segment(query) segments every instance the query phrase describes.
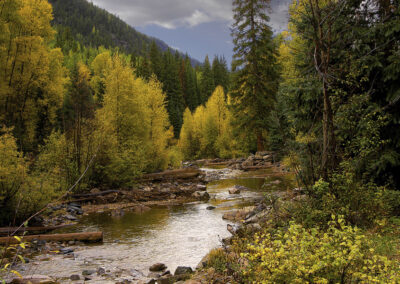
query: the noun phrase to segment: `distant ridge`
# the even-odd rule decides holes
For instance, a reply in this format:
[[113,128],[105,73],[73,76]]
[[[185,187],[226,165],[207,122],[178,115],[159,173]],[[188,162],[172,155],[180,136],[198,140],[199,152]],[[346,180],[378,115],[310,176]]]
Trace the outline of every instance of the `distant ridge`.
[[[86,46],[95,47],[103,46],[107,48],[112,48],[119,47],[121,51],[129,54],[133,53],[143,55],[143,51],[154,41],[161,50],[165,51],[169,48],[174,51],[176,50],[170,47],[162,40],[142,34],[132,27],[116,16],[86,0],[49,0],[53,7],[54,19],[53,24],[62,28],[68,28],[74,39]],[[197,65],[201,63],[197,60],[191,58],[192,64]]]

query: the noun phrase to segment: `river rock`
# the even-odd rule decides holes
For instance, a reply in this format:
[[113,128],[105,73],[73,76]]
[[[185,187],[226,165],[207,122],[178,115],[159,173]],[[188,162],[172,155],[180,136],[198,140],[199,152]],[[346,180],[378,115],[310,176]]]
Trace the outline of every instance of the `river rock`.
[[214,206],[209,206],[205,209],[208,210],[213,210],[217,208]]
[[83,270],[82,273],[83,276],[88,276],[93,274],[97,272],[94,270]]
[[22,278],[16,278],[14,279],[9,283],[14,284],[55,284],[57,283],[55,280],[48,276],[40,275],[32,275],[30,276],[26,276]]
[[169,275],[165,275],[167,276],[164,276],[156,280],[156,283],[159,284],[171,284],[176,282],[176,280],[173,276]]
[[189,274],[193,273],[193,271],[191,267],[180,266],[179,265],[176,269],[174,274],[175,276],[185,274]]
[[64,254],[68,254],[74,252],[74,250],[70,248],[62,248],[61,247],[60,252]]
[[270,209],[266,209],[254,215],[250,216],[246,218],[244,223],[247,224],[257,223],[261,221],[265,221],[268,217],[270,214]]
[[231,193],[232,195],[235,194],[240,194],[240,192],[241,192],[239,188],[234,187],[232,188],[231,188],[228,190],[230,195]]
[[161,277],[162,275],[161,273],[157,272],[150,272],[147,276],[148,278],[157,279]]
[[228,232],[229,232],[233,235],[236,235],[239,230],[240,230],[241,226],[235,225],[227,224],[227,228]]
[[202,184],[198,184],[196,187],[198,191],[206,191],[207,187],[207,186]]
[[239,222],[243,220],[245,220],[246,216],[256,208],[254,206],[250,206],[242,209],[228,212],[224,214],[222,218],[225,220],[227,220],[235,222]]
[[150,266],[149,270],[152,272],[159,272],[163,271],[167,269],[166,265],[162,263],[157,263],[153,264],[152,266]]
[[70,280],[75,281],[76,281],[80,280],[80,276],[76,274],[74,274],[70,276]]
[[198,199],[206,201],[210,199],[210,194],[209,196],[208,192],[204,191],[197,191],[193,193],[192,196]]
[[77,221],[78,220],[77,217],[74,216],[70,214],[67,214],[63,217],[66,219],[72,221]]

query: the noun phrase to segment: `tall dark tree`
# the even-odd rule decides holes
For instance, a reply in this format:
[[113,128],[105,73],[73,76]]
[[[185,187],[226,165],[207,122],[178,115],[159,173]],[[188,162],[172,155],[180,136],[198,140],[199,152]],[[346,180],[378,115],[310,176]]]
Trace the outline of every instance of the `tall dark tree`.
[[179,135],[183,122],[184,102],[183,93],[179,76],[179,62],[177,62],[175,57],[169,49],[168,51],[164,53],[163,62],[164,67],[163,74],[161,81],[163,82],[163,89],[167,96],[167,108],[171,124],[174,129],[174,133],[175,137],[179,137]]
[[150,64],[152,73],[154,73],[157,77],[160,80],[162,73],[162,56],[160,50],[155,41],[153,41],[150,46],[149,56],[151,64],[150,62]]
[[200,92],[201,98],[201,104],[205,104],[213,92],[215,88],[214,78],[211,67],[208,55],[207,55],[201,68],[201,79],[199,83]]
[[191,65],[190,58],[186,57],[185,62],[184,61],[186,73],[185,71],[186,91],[185,97],[186,99],[186,106],[193,112],[200,103],[198,95],[197,84],[196,73],[194,69]]
[[215,56],[212,65],[212,71],[214,78],[214,82],[215,86],[221,86],[224,88],[224,92],[227,93],[229,89],[230,80],[229,75],[229,71],[227,65],[226,59],[223,57]]
[[233,0],[234,23],[232,29],[232,33],[234,45],[234,53],[232,65],[233,72],[235,72],[235,84],[232,91],[232,95],[234,102],[234,106],[239,124],[242,128],[254,133],[257,138],[257,147],[258,151],[264,150],[264,143],[263,130],[268,129],[270,113],[274,108],[276,94],[278,90],[279,70],[276,57],[277,52],[277,48],[273,38],[272,30],[268,24],[269,18],[266,13],[269,6],[269,0]]

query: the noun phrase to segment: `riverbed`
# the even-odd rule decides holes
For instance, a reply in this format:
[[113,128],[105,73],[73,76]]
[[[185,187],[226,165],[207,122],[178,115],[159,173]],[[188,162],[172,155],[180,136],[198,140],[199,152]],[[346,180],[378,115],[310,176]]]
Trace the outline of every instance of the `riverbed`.
[[[74,251],[69,255],[57,254],[39,255],[29,263],[20,267],[20,272],[24,275],[40,274],[50,276],[63,283],[70,283],[70,276],[74,274],[81,275],[83,270],[92,270],[96,271],[101,267],[109,274],[109,278],[96,276],[86,283],[115,283],[115,278],[133,280],[147,275],[149,266],[158,262],[165,263],[172,274],[177,266],[188,266],[195,268],[202,258],[212,249],[221,245],[221,239],[231,236],[226,227],[229,222],[222,219],[223,213],[253,204],[258,199],[262,199],[266,192],[281,191],[290,187],[291,180],[286,176],[271,176],[271,170],[233,174],[229,170],[213,169],[203,169],[209,174],[220,174],[220,179],[210,182],[206,189],[212,198],[207,202],[197,202],[171,206],[156,206],[143,213],[127,212],[121,216],[113,216],[109,213],[90,214],[81,218],[79,224],[67,230],[69,232],[104,231],[104,243],[99,245],[66,246]],[[241,185],[249,188],[236,195],[228,194],[228,189],[235,185]]]

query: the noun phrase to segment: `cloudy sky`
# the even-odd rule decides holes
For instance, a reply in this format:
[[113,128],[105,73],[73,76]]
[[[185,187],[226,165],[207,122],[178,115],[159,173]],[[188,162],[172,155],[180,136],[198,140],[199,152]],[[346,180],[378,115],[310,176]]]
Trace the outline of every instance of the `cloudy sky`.
[[[95,4],[118,16],[132,26],[141,32],[158,38],[164,41],[169,45],[185,53],[186,52],[192,57],[202,61],[207,53],[211,58],[215,55],[224,55],[228,62],[231,62],[233,44],[230,35],[230,28],[232,21],[232,0],[89,0]],[[271,25],[275,31],[280,31],[286,28],[288,7],[290,0],[272,0]]]

